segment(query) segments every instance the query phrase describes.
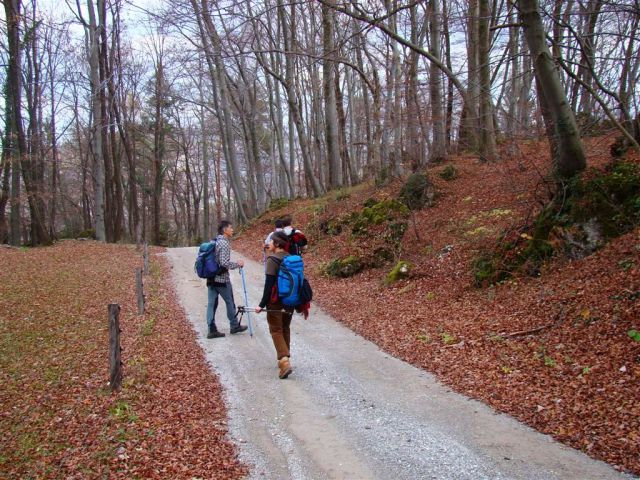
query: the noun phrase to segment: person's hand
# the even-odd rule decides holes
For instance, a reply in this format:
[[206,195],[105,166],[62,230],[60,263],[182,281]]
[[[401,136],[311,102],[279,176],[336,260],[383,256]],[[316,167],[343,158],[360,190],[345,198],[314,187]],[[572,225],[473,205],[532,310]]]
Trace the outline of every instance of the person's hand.
[[256,306],[258,307],[255,307],[255,313],[261,313],[262,309],[260,306]]
[[242,260],[238,260],[236,263],[238,264],[239,268],[243,268],[244,266],[244,262]]

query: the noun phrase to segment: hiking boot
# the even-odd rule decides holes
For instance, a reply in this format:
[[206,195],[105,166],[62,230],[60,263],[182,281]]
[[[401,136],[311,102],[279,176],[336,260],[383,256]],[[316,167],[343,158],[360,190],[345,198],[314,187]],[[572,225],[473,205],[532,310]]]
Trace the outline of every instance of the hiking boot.
[[279,372],[279,378],[281,379],[285,379],[292,373],[292,369],[290,364],[289,357],[285,356],[278,360]]
[[207,335],[207,339],[218,338],[225,337],[225,333],[220,332],[216,330],[210,330],[208,334]]
[[230,329],[230,333],[233,334],[239,333],[247,330],[248,328],[249,327],[242,325],[237,326],[239,327],[232,328]]

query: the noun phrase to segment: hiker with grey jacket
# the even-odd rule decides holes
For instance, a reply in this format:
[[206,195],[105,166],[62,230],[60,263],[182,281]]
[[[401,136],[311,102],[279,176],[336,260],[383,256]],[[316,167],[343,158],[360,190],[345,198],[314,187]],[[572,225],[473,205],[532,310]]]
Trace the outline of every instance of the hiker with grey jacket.
[[215,307],[217,304],[218,296],[222,297],[226,305],[227,316],[230,324],[230,333],[235,334],[245,331],[248,327],[239,324],[236,314],[236,308],[233,296],[233,292],[229,274],[229,270],[231,270],[243,267],[243,263],[240,259],[237,262],[231,261],[231,251],[230,240],[233,235],[233,225],[228,220],[222,220],[219,225],[216,240],[216,250],[215,255],[220,268],[214,278],[207,279],[208,295],[207,315],[208,333],[207,338],[218,338],[226,336],[217,329],[215,322]]

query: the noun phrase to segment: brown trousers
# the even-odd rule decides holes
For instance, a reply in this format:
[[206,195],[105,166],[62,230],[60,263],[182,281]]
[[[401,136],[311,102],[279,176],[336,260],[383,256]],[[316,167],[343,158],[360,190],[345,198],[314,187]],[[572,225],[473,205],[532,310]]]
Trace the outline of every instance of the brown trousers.
[[283,305],[279,300],[277,303],[268,303],[267,321],[274,346],[276,350],[278,360],[285,356],[290,357],[290,327],[293,311],[282,311]]

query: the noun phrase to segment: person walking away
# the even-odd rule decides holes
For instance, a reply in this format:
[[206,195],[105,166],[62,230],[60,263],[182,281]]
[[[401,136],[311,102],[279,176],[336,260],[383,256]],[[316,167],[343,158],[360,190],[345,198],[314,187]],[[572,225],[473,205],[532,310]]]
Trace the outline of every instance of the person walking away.
[[290,215],[286,215],[281,218],[283,232],[286,236],[288,240],[288,244],[286,248],[287,252],[293,255],[300,255],[305,252],[308,242],[305,235],[299,230],[293,227],[292,226],[292,218]]
[[283,227],[282,221],[281,219],[277,219],[274,223],[274,230],[269,233],[265,239],[264,244],[264,250],[267,251],[271,240],[272,236],[275,232],[282,231]]
[[207,279],[208,295],[207,315],[208,333],[207,338],[218,338],[226,336],[217,329],[215,322],[215,307],[217,307],[218,296],[222,297],[226,305],[227,316],[230,324],[230,333],[235,334],[245,331],[249,327],[240,325],[237,319],[232,287],[229,274],[229,270],[240,268],[244,265],[240,259],[236,262],[231,261],[231,251],[230,240],[233,235],[233,227],[232,223],[226,220],[222,220],[219,225],[218,230],[218,235],[216,239],[216,256],[220,269],[215,277]]
[[289,240],[283,232],[274,232],[271,238],[268,249],[265,272],[265,281],[262,299],[255,309],[256,314],[267,309],[267,320],[269,329],[276,352],[279,370],[279,379],[286,379],[292,372],[290,361],[290,327],[293,311],[292,307],[285,309],[277,294],[277,280],[279,268],[282,261],[288,254],[285,248]]

